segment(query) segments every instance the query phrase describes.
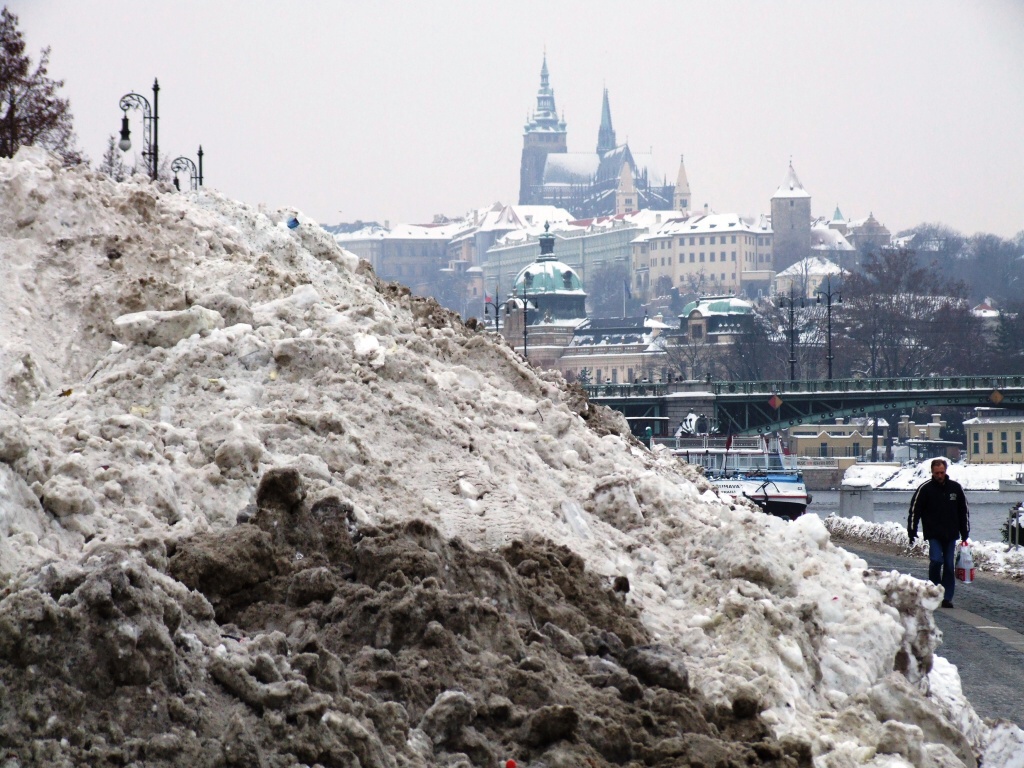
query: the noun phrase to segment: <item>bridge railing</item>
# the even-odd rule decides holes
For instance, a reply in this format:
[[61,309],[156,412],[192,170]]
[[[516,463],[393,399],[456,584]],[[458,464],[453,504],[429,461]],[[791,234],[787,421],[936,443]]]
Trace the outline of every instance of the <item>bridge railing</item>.
[[717,395],[740,394],[770,394],[862,391],[867,392],[938,390],[955,390],[972,389],[985,390],[1022,387],[1024,383],[1024,376],[1011,375],[1007,376],[974,376],[887,378],[862,378],[800,381],[778,380],[746,382],[714,382],[710,389]]
[[742,394],[766,394],[834,392],[893,392],[927,390],[958,390],[969,389],[986,390],[1024,387],[1024,376],[1018,375],[995,376],[970,376],[883,378],[851,378],[827,380],[781,380],[718,382],[689,381],[590,384],[583,387],[590,398],[664,397],[669,394],[689,392],[711,392],[717,395]]

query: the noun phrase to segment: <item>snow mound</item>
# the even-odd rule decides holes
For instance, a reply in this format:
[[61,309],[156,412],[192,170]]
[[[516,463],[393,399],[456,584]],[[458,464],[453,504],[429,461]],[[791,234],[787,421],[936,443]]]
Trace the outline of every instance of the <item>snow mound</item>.
[[[269,753],[292,761],[372,765],[487,764],[513,750],[549,765],[609,764],[638,759],[653,764],[726,764],[743,743],[745,763],[904,766],[924,755],[935,764],[972,766],[986,739],[944,713],[927,678],[935,657],[934,588],[897,575],[866,573],[864,562],[834,546],[820,520],[810,515],[793,524],[721,500],[676,460],[640,448],[619,416],[590,405],[554,374],[539,374],[494,336],[468,327],[435,303],[381,282],[321,229],[294,211],[265,211],[210,192],[179,194],[163,184],[111,181],[86,169],[63,170],[46,154],[24,151],[0,164],[0,426],[0,600],[0,676],[17,689],[0,734],[4,748],[56,764],[89,762],[92,748],[157,765],[216,752],[225,764],[258,764]],[[556,566],[572,564],[574,578],[536,584],[529,608],[511,598],[516,582]],[[643,701],[647,718],[591,700],[562,667],[615,698]],[[153,731],[131,737],[143,707],[156,707]],[[682,718],[688,727],[672,738],[657,718]],[[587,581],[585,621],[569,608]],[[27,708],[29,669],[41,703]],[[89,709],[119,715],[75,723]],[[454,581],[454,572],[470,560],[480,567]],[[450,676],[422,671],[451,662]],[[93,688],[82,670],[99,669]]]

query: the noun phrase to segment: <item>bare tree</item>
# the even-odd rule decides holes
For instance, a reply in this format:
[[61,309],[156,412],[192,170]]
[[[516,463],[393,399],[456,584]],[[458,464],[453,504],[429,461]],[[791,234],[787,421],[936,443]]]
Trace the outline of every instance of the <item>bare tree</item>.
[[[963,283],[945,278],[935,264],[922,268],[912,250],[898,250],[870,256],[865,263],[864,270],[847,278],[844,285],[844,303],[839,313],[845,332],[835,341],[846,348],[841,356],[852,371],[870,376],[893,377],[917,376],[932,373],[963,372],[965,345],[979,346],[980,331],[966,301],[967,289]],[[833,328],[837,326],[835,306],[833,312]]]
[[614,262],[602,266],[592,271],[585,286],[588,296],[589,316],[607,318],[632,316],[639,312],[640,302],[633,295],[630,286],[630,267],[624,262]]
[[0,157],[12,157],[20,147],[34,145],[43,147],[58,154],[67,166],[83,162],[83,157],[76,147],[69,101],[59,96],[57,91],[64,86],[63,80],[53,80],[48,76],[49,48],[44,48],[35,67],[26,53],[24,39],[18,27],[18,18],[5,7],[0,12]]
[[133,171],[126,165],[123,159],[123,155],[117,146],[114,135],[108,136],[108,144],[98,169],[101,172],[109,176],[115,181],[119,182],[122,181],[131,175]]
[[666,361],[669,369],[675,372],[681,378],[694,380],[703,379],[710,373],[714,376],[714,357],[715,349],[708,341],[705,335],[697,336],[685,330],[679,334],[675,334],[666,340]]

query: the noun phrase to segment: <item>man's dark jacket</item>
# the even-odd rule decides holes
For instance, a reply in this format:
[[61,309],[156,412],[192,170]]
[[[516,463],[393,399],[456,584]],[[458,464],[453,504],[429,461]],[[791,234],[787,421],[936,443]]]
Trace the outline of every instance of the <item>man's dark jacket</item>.
[[965,494],[960,484],[947,476],[944,482],[940,483],[933,479],[926,482],[919,487],[912,498],[908,518],[908,532],[916,536],[918,521],[922,523],[923,539],[937,539],[945,541],[966,540],[970,531],[969,510]]

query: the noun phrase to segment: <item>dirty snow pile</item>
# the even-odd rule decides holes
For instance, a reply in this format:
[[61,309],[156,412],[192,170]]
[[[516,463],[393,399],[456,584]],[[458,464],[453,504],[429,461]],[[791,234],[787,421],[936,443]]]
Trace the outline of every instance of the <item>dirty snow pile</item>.
[[1024,746],[1019,728],[980,721],[962,697],[955,670],[936,659],[938,589],[897,573],[865,572],[865,562],[836,547],[816,515],[790,523],[724,502],[689,469],[634,443],[619,416],[593,408],[554,375],[539,375],[502,342],[396,286],[385,286],[320,228],[294,211],[263,211],[208,192],[186,194],[138,180],[117,184],[86,169],[63,170],[45,153],[25,148],[0,164],[0,683],[0,754],[20,765],[490,765],[511,757],[531,766],[607,765],[948,766],[1001,765]]

